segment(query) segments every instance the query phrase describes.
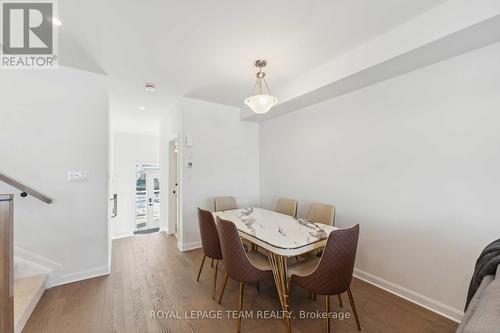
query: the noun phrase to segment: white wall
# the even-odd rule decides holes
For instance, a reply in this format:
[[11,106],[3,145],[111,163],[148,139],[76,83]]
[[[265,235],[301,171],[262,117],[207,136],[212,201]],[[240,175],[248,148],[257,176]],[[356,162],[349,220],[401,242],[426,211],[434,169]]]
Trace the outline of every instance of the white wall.
[[259,128],[258,124],[240,121],[239,109],[222,105],[189,99],[186,99],[183,108],[183,128],[185,136],[190,135],[193,140],[193,147],[184,147],[183,154],[185,163],[190,160],[194,163],[192,168],[187,168],[184,164],[183,185],[183,232],[185,245],[200,241],[197,212],[197,207],[213,210],[213,198],[217,196],[234,196],[241,207],[256,206],[259,202]]
[[[15,205],[15,245],[25,253],[44,257],[62,265],[54,283],[59,283],[103,273],[108,270],[107,190],[108,106],[106,81],[103,76],[62,67],[56,70],[1,71],[0,80],[0,171],[54,198],[54,204],[48,205],[32,197],[19,198],[19,191],[0,183],[0,193],[16,192]],[[89,171],[90,178],[88,182],[66,182],[67,171]]]
[[[239,109],[227,106],[187,98],[183,98],[178,104],[172,114],[164,119],[160,128],[162,138],[161,147],[162,173],[169,174],[164,166],[168,161],[168,141],[178,133],[179,137],[180,158],[183,162],[180,167],[182,173],[180,194],[182,202],[182,211],[179,249],[184,250],[200,246],[200,239],[197,214],[197,207],[213,210],[213,198],[217,196],[235,196],[239,205],[244,207],[257,205],[259,201],[259,124],[239,121]],[[185,138],[189,134],[194,142],[192,147],[185,147]],[[193,161],[193,168],[186,168],[186,161]],[[167,198],[163,197],[162,205],[166,206]]]
[[260,180],[261,204],[273,208],[277,197],[286,196],[299,199],[299,214],[304,215],[310,201],[333,203],[337,206],[336,226],[345,227],[358,223],[362,226],[356,266],[360,275],[455,318],[460,317],[475,261],[483,247],[500,236],[500,171],[500,43],[469,53],[263,123],[260,129]]
[[[114,167],[113,172],[114,189],[116,194],[118,194],[118,215],[112,219],[115,238],[133,235],[133,233],[136,229],[135,224],[135,201],[136,193],[135,189],[136,181],[136,164],[142,162],[159,162],[159,137],[152,135],[145,135],[130,133],[113,133],[113,163]],[[161,181],[161,189],[165,181]]]

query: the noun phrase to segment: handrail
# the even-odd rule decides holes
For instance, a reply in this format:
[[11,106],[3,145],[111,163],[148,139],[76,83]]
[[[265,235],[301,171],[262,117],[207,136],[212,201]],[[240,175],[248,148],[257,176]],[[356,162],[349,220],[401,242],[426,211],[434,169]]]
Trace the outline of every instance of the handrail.
[[28,194],[50,205],[53,201],[51,198],[29,187],[24,185],[13,179],[1,173],[0,174],[0,181],[2,181],[16,188],[24,193]]

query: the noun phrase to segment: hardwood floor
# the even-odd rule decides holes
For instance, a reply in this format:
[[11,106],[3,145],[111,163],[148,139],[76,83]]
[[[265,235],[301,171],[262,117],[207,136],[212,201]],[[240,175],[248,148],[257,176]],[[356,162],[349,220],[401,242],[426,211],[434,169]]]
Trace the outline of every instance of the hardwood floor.
[[[174,237],[161,233],[124,238],[114,241],[112,271],[111,275],[73,283],[46,290],[25,328],[24,333],[116,332],[236,332],[236,319],[226,319],[226,310],[237,310],[239,286],[235,281],[229,280],[221,306],[211,299],[211,276],[210,261],[206,260],[199,284],[195,280],[202,254],[200,249],[181,254],[177,249]],[[426,333],[455,332],[457,324],[364,282],[354,278],[352,290],[364,332],[384,332]],[[245,286],[244,310],[263,311],[281,310],[273,280],[263,282],[258,293],[255,286]],[[242,319],[242,332],[286,332],[286,325],[282,319]],[[184,316],[184,311],[199,310],[221,310],[224,319],[157,319],[149,317],[152,311],[163,311],[170,316],[173,310]],[[291,310],[323,311],[324,297],[318,296],[316,301],[309,299],[307,293],[297,287],[292,291]],[[293,332],[324,332],[324,321],[319,319],[295,319],[292,323]],[[351,318],[342,320],[332,320],[332,332],[357,332],[356,323],[351,313]],[[348,299],[344,294],[344,307],[340,308],[336,297],[331,297],[331,311],[351,312]],[[219,274],[217,289],[218,295],[223,281],[223,274]]]

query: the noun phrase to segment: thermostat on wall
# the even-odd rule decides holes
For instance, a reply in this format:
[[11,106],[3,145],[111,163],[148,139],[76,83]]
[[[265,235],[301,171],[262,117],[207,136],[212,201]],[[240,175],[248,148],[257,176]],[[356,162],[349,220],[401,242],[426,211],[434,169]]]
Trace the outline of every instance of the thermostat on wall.
[[192,147],[193,143],[192,136],[190,135],[186,135],[186,147]]

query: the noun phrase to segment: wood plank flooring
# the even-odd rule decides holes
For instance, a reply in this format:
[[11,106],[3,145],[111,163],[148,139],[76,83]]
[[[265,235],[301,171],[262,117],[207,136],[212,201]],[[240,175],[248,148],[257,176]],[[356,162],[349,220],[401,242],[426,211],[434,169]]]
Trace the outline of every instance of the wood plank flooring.
[[[112,270],[110,275],[64,285],[46,290],[25,328],[23,333],[118,332],[218,332],[236,332],[236,320],[226,318],[226,310],[237,310],[239,287],[235,281],[228,282],[222,305],[211,299],[211,277],[210,260],[206,261],[199,283],[194,282],[202,255],[200,249],[181,254],[177,249],[174,237],[161,233],[156,233],[114,240]],[[355,278],[352,290],[364,332],[381,332],[427,333],[454,332],[458,324]],[[245,287],[244,310],[263,311],[281,310],[273,281],[269,280],[261,284],[260,293],[251,284]],[[242,319],[242,332],[276,333],[287,331],[283,319]],[[184,316],[184,311],[199,310],[222,310],[224,319],[183,319],[151,318],[151,311],[162,311],[171,316],[173,310]],[[323,311],[324,297],[318,296],[316,301],[309,299],[305,291],[295,288],[292,293],[291,308],[296,311]],[[324,332],[324,321],[319,319],[294,319],[292,325],[294,333]],[[342,320],[332,320],[332,332],[357,332],[356,323],[351,313],[351,318]],[[347,297],[344,295],[344,308],[340,307],[335,296],[331,298],[332,311],[351,312]],[[223,273],[219,272],[217,295],[223,282]]]

